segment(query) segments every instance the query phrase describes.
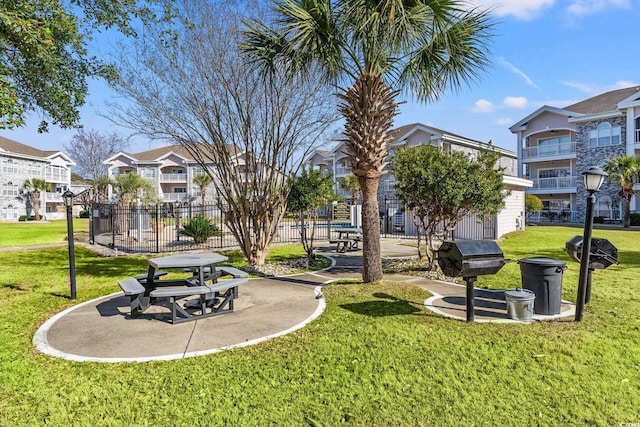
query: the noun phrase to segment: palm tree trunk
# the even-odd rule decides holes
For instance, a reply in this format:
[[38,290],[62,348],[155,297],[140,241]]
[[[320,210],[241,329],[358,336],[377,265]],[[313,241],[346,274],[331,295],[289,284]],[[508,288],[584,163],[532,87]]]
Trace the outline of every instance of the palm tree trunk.
[[362,192],[363,202],[362,206],[363,256],[363,282],[368,283],[381,280],[383,276],[381,261],[380,238],[380,226],[377,195],[379,181],[379,177],[368,178],[359,176],[358,179]]

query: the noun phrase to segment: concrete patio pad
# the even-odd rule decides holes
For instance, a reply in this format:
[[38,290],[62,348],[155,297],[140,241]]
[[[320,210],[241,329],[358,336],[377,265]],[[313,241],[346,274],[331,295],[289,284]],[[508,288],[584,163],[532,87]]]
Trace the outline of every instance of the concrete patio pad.
[[47,354],[71,360],[105,362],[167,360],[211,353],[230,348],[253,344],[298,329],[321,314],[325,305],[318,288],[319,278],[308,275],[289,276],[286,281],[267,279],[251,279],[239,288],[239,298],[235,300],[235,309],[233,313],[172,325],[167,320],[169,307],[154,306],[137,318],[131,318],[129,314],[129,299],[121,293],[113,294],[78,305],[62,312],[47,321],[38,331],[34,339],[37,349]]

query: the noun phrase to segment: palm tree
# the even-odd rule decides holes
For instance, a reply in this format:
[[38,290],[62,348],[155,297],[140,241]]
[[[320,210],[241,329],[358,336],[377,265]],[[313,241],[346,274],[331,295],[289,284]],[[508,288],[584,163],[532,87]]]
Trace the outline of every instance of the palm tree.
[[624,227],[630,227],[631,220],[630,207],[630,201],[634,194],[633,187],[634,183],[640,178],[640,158],[628,155],[621,155],[608,159],[603,166],[603,170],[608,173],[608,180],[613,183],[617,184],[620,188],[618,194],[625,202]]
[[198,185],[201,193],[201,204],[204,212],[204,209],[206,194],[207,187],[213,182],[212,178],[207,174],[197,174],[193,179],[194,184]]
[[150,181],[135,173],[128,173],[124,174],[119,174],[115,176],[115,180],[113,183],[118,193],[118,203],[123,206],[132,206],[136,198],[140,198],[147,202],[153,201],[155,194],[153,185]]
[[129,229],[130,211],[127,207],[133,206],[136,198],[142,198],[145,204],[151,203],[155,201],[155,194],[153,186],[151,182],[136,173],[116,174],[113,184],[118,194],[118,204],[119,208],[116,214],[117,218],[115,222],[117,228],[117,232],[122,233]]
[[35,221],[40,221],[40,215],[39,211],[40,207],[40,196],[42,191],[46,191],[50,188],[50,184],[43,179],[39,178],[32,178],[26,180],[23,184],[22,188],[27,191],[29,200],[34,210]]
[[110,177],[106,175],[101,175],[103,176],[99,176],[91,182],[92,186],[93,198],[95,202],[99,202],[102,200],[106,199],[106,194],[108,193],[108,189],[109,185],[115,186],[116,184]]
[[360,189],[357,177],[353,174],[349,174],[340,180],[339,183],[340,187],[343,189],[351,192],[351,203],[356,205],[360,196]]
[[274,0],[275,24],[273,28],[255,21],[248,22],[243,48],[252,60],[267,73],[281,67],[293,74],[307,74],[312,78],[321,78],[338,86],[339,110],[345,119],[344,142],[353,172],[357,177],[363,195],[362,216],[363,240],[363,280],[368,283],[382,278],[380,255],[380,227],[377,194],[379,179],[384,173],[391,135],[389,131],[398,112],[397,96],[403,91],[421,101],[435,101],[449,88],[455,90],[475,79],[488,64],[488,42],[493,24],[488,11],[468,8],[462,0],[398,0],[376,1],[350,0]]

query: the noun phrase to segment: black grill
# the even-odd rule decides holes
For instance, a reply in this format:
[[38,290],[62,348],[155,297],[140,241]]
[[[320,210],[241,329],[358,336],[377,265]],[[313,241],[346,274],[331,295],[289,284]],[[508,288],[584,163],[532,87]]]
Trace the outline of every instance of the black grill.
[[474,321],[474,283],[479,275],[484,275],[495,274],[504,266],[505,262],[503,253],[496,242],[488,240],[458,240],[456,241],[444,241],[437,252],[438,263],[444,274],[450,277],[463,277],[466,283],[466,313],[468,322]]
[[504,266],[505,262],[503,253],[496,242],[488,240],[459,240],[457,241],[444,241],[438,251],[438,262],[444,274],[450,277],[476,277],[480,275],[488,275],[497,273]]
[[[591,252],[589,260],[589,267],[592,269],[605,269],[614,264],[619,264],[617,248],[606,239],[602,238],[592,238],[591,245]],[[565,250],[569,256],[573,261],[580,262],[582,257],[583,237],[581,236],[576,236],[566,242]]]

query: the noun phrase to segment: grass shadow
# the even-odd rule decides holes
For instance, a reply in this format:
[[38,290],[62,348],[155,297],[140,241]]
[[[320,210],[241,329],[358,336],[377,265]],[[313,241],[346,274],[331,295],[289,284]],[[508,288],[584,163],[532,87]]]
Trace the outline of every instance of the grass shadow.
[[416,307],[414,303],[400,299],[385,293],[374,293],[373,296],[381,300],[369,301],[359,303],[341,304],[340,307],[357,314],[373,317],[379,317],[414,314],[422,311],[421,308]]

